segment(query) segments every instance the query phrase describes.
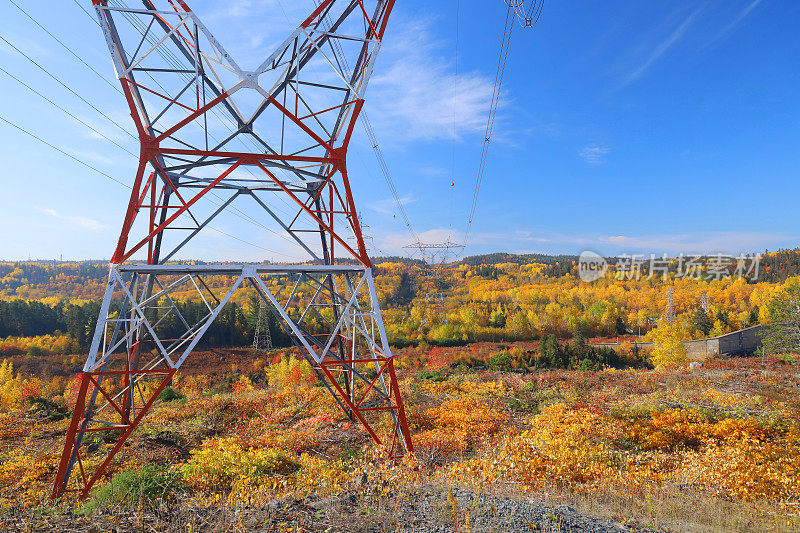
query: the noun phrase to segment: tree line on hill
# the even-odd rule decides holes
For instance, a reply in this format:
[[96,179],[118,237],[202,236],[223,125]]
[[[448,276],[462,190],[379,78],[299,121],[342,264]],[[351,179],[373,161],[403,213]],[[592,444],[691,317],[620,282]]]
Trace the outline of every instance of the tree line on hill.
[[0,301],[0,338],[13,336],[20,337],[27,337],[65,333],[76,339],[82,349],[87,348],[99,314],[100,306],[98,302],[93,301],[81,304],[68,304],[65,300],[51,306],[37,301],[16,300]]
[[491,371],[509,371],[526,372],[536,370],[552,370],[556,369],[588,371],[597,371],[606,368],[637,368],[650,367],[644,352],[634,347],[629,352],[615,350],[609,347],[598,347],[590,345],[583,336],[577,335],[568,343],[561,343],[555,335],[548,335],[540,341],[538,350],[523,350],[519,348],[504,349],[492,354],[487,358],[471,355],[458,359],[446,368],[422,372],[418,377],[435,381],[444,381],[451,372],[462,370],[487,369]]
[[[78,304],[71,304],[64,301],[51,305],[36,301],[17,300],[0,301],[0,338],[11,337],[30,337],[42,335],[66,334],[75,339],[82,351],[88,350],[95,328],[100,310],[100,302],[94,301]],[[233,303],[226,305],[206,332],[201,342],[202,346],[241,346],[251,344],[258,315],[258,300],[254,299],[244,305]],[[152,323],[158,322],[157,331],[161,338],[178,338],[186,330],[176,312],[169,313],[164,309],[149,311],[155,314],[149,317]],[[176,307],[189,324],[198,323],[209,311],[203,302],[188,301],[177,301]],[[282,330],[273,316],[269,314],[267,318],[274,346],[288,346],[291,340]],[[321,329],[321,323],[312,322],[310,328]]]

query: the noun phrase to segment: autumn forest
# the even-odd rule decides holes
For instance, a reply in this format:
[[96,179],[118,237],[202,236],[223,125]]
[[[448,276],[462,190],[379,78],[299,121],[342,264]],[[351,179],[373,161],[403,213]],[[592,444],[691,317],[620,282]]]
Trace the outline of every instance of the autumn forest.
[[[0,509],[40,521],[54,505],[76,505],[80,516],[116,510],[219,504],[226,508],[302,495],[354,494],[380,523],[395,524],[398,501],[424,487],[456,486],[502,494],[510,491],[569,502],[583,510],[641,527],[668,528],[687,521],[708,529],[789,531],[798,527],[797,505],[800,488],[800,417],[798,359],[779,334],[751,357],[688,356],[680,341],[717,336],[754,325],[784,324],[794,318],[782,304],[800,294],[800,252],[784,251],[762,255],[759,279],[678,279],[673,275],[620,281],[612,271],[590,284],[579,279],[576,258],[501,254],[473,257],[443,266],[434,283],[445,299],[425,303],[432,282],[422,262],[396,259],[376,260],[376,280],[416,449],[399,462],[381,460],[381,450],[341,412],[273,317],[268,322],[274,348],[264,353],[251,348],[259,304],[252,293],[238,292],[207,334],[200,349],[163,392],[132,443],[117,456],[100,485],[84,503],[51,503],[48,498],[56,460],[75,400],[76,380],[92,335],[107,267],[93,262],[18,262],[0,264]],[[441,519],[449,527],[467,529],[475,513],[451,494]],[[275,510],[250,518],[249,528],[296,522]],[[200,315],[202,306],[187,295],[176,303],[185,316]],[[671,290],[675,319],[663,319]],[[212,290],[225,284],[222,276],[207,278]],[[697,516],[695,507],[727,510]],[[101,439],[89,445],[100,450],[109,445]],[[168,332],[172,322],[166,317],[159,327]],[[637,341],[654,341],[647,349],[636,346]],[[360,475],[370,463],[370,478]]]

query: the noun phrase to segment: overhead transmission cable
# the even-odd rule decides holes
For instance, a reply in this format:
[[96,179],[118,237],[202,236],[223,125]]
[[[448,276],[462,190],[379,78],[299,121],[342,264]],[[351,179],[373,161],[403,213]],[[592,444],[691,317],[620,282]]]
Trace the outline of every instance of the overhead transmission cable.
[[[131,190],[131,186],[119,180],[70,153],[58,147],[32,132],[0,115],[0,120],[21,132],[82,165],[129,190]],[[269,249],[259,245],[229,234],[210,225],[207,228],[237,240],[241,242],[261,249],[268,252],[292,258],[295,258],[284,253]]]
[[485,131],[473,196],[464,237],[464,248],[467,245],[475,215],[480,190],[485,171],[488,152],[495,123],[497,110],[501,94],[503,78],[507,63],[512,33],[517,17],[523,27],[533,27],[538,21],[541,16],[544,0],[531,0],[530,5],[526,12],[524,8],[525,0],[505,0],[507,5],[507,12],[494,83],[493,91]]
[[0,120],[49,147],[72,159],[80,164],[129,189],[130,189],[130,186],[106,173],[87,163],[81,159],[65,151],[19,125],[5,118],[4,116],[0,115]]
[[74,0],[72,1],[100,28],[100,24],[99,21],[95,19],[96,18],[90,14],[78,0]]
[[[412,239],[415,243],[419,243],[419,239],[417,234],[414,230],[395,185],[390,171],[378,142],[377,137],[365,109],[362,108],[359,117],[382,174],[391,193],[402,220]],[[335,39],[329,41],[333,54],[339,64],[344,67],[345,72],[349,75],[352,75],[349,64],[340,43]],[[324,18],[329,25],[331,24],[329,16],[326,12]],[[319,5],[319,1],[315,0],[315,5]]]
[[461,0],[456,0],[455,28],[455,55],[454,53],[455,70],[453,80],[452,140],[451,155],[451,185],[449,188],[449,195],[450,201],[448,217],[449,218],[450,234],[448,238],[448,242],[452,240],[453,236],[453,217],[455,209],[454,189],[456,178],[456,156],[457,128],[458,94],[459,68],[460,42],[460,8]]
[[380,168],[386,182],[392,195],[402,219],[414,242],[419,242],[419,238],[413,228],[398,193],[386,162],[379,145],[373,128],[365,112],[361,111],[360,117],[363,127],[374,152]]
[[119,87],[114,84],[103,75],[90,65],[82,58],[75,53],[72,49],[42,25],[32,16],[16,2],[13,0],[8,0],[14,6],[43,31],[48,34],[51,38],[60,44],[64,49],[95,74],[118,93],[123,94]]
[[503,35],[501,42],[500,50],[487,122],[485,129],[484,138],[476,180],[464,238],[464,245],[467,245],[474,217],[481,185],[485,169],[488,152],[495,121],[502,85],[503,76],[505,71],[514,23],[514,10],[511,4],[508,5]]
[[38,91],[16,76],[0,66],[0,72],[2,72],[30,91],[38,96],[86,127],[92,132],[118,147],[132,156],[137,157],[137,154],[129,150],[112,139],[99,131],[89,124]]
[[58,78],[49,72],[36,61],[10,42],[0,34],[0,39],[33,64],[39,69],[67,90],[89,106],[132,138],[137,139],[130,132],[99,109]]

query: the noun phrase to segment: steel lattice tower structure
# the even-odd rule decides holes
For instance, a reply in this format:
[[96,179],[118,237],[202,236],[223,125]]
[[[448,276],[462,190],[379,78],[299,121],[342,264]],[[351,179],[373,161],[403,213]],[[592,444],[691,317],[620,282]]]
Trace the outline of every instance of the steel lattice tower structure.
[[675,308],[673,298],[673,286],[670,286],[668,291],[667,302],[664,318],[668,324],[672,324],[675,320],[676,316],[675,312]]
[[[90,349],[80,380],[77,400],[55,480],[53,498],[72,491],[83,499],[89,492],[236,291],[244,285],[254,288],[349,418],[359,421],[374,440],[386,444],[390,458],[413,450],[389,346],[347,172],[347,151],[394,0],[325,0],[254,70],[244,70],[183,0],[92,0],[140,141],[140,157]],[[236,210],[244,201],[259,213],[259,224],[273,226],[308,259],[298,264],[251,264],[232,262],[199,265],[175,263],[176,255],[217,218]],[[177,297],[201,300],[207,313],[198,320],[182,315]],[[99,434],[111,445],[90,453],[86,436]],[[391,423],[381,427],[375,423],[379,416],[391,416]],[[277,200],[291,206],[288,215],[277,208]],[[166,338],[167,325],[183,333]],[[347,259],[337,264],[335,252]]]
[[455,243],[448,241],[437,243],[429,243],[417,242],[404,247],[417,249],[421,254],[424,265],[424,272],[425,278],[422,285],[425,292],[425,307],[421,325],[428,325],[436,315],[443,316],[443,322],[447,325],[447,311],[446,296],[443,290],[443,282],[445,274],[445,265],[455,250],[464,249],[465,245]]
[[273,348],[270,330],[269,326],[268,313],[264,300],[260,299],[254,334],[253,348],[257,351],[264,352],[271,350]]

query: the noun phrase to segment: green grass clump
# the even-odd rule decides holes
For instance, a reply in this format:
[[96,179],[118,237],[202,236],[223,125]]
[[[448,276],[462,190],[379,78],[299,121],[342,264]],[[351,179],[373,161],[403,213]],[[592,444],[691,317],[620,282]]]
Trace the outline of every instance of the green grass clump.
[[148,464],[141,467],[125,471],[115,475],[109,483],[100,488],[88,502],[82,506],[82,511],[87,514],[102,510],[142,508],[155,509],[162,504],[169,506],[176,504],[179,494],[183,491],[184,485],[180,471],[163,465],[155,464]]

